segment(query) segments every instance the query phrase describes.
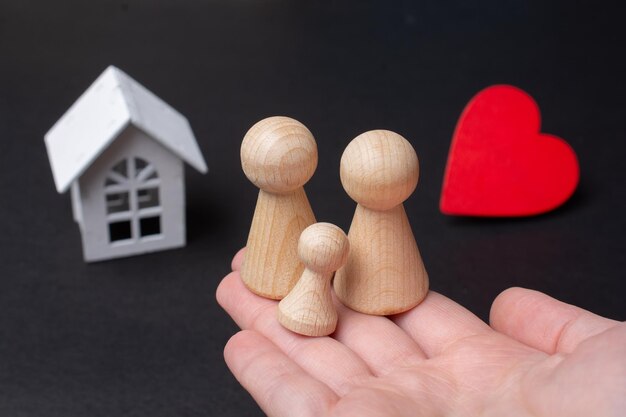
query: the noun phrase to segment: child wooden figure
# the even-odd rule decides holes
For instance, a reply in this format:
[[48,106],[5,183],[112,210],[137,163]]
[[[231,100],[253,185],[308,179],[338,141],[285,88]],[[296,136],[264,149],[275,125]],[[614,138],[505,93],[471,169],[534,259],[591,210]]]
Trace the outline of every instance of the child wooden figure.
[[325,336],[334,332],[337,322],[337,313],[334,307],[331,295],[331,286],[330,282],[333,272],[345,264],[349,251],[349,242],[344,232],[336,226],[328,223],[317,223],[306,228],[299,239],[298,254],[305,266],[305,270],[294,288],[278,305],[278,320],[285,327],[295,332],[309,336]]

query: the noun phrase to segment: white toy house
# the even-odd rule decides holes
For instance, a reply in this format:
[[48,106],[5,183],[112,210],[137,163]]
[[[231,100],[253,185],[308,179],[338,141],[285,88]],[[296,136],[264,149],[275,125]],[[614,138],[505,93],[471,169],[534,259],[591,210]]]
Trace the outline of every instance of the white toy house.
[[184,161],[203,173],[207,171],[206,164],[186,118],[120,70],[111,65],[71,107],[44,137],[57,191],[61,194],[70,188],[74,219],[79,225],[82,236],[84,259],[90,262],[184,246],[186,241],[185,224]]

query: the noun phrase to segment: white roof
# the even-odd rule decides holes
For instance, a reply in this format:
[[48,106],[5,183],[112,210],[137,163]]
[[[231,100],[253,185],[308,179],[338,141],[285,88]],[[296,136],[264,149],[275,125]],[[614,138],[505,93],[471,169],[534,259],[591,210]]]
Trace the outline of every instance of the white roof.
[[142,130],[202,173],[207,172],[207,167],[187,119],[174,109],[119,69],[110,65],[45,135],[45,141],[57,191],[61,193],[65,192],[74,180],[78,178],[130,123]]

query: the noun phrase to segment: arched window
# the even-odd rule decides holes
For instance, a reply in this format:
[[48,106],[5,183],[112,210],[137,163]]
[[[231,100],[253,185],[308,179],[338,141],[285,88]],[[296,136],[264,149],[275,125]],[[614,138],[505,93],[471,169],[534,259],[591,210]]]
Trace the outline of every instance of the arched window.
[[135,242],[143,240],[150,240],[161,237],[161,221],[162,209],[160,204],[159,193],[160,181],[156,170],[153,165],[143,159],[130,157],[122,160],[115,164],[107,174],[105,185],[106,220],[108,224],[109,242],[113,244],[118,243]]

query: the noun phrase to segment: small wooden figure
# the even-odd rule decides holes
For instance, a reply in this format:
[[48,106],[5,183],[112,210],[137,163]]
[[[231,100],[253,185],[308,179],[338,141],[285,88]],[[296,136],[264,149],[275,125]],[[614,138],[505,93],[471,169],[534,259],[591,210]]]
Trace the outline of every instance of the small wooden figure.
[[285,327],[297,333],[309,336],[325,336],[334,332],[337,322],[337,313],[331,297],[331,280],[333,272],[345,264],[349,251],[349,244],[348,239],[344,232],[336,226],[329,223],[316,223],[305,229],[299,239],[298,254],[305,267],[303,274],[293,289],[278,305],[278,320]]
[[62,194],[71,188],[73,215],[80,228],[85,261],[96,261],[185,246],[185,224],[184,161],[203,173],[207,171],[207,166],[188,122],[185,117],[115,66],[109,66],[44,136],[57,191]]
[[359,312],[376,315],[391,315],[411,309],[423,300],[428,290],[428,277],[402,203],[412,194],[418,182],[419,170],[418,158],[411,144],[401,136],[393,132],[384,130],[374,130],[359,135],[346,147],[341,159],[340,176],[344,188],[351,198],[358,203],[349,232],[351,250],[346,265],[337,271],[334,281],[334,289],[339,299],[347,306]]
[[315,222],[315,218],[304,190],[303,186],[312,176],[317,166],[318,157],[316,143],[312,134],[304,125],[293,119],[285,117],[269,117],[255,124],[246,134],[241,145],[241,158],[243,170],[248,179],[260,189],[248,239],[246,256],[241,271],[241,276],[246,286],[253,292],[266,298],[281,299],[293,288],[304,268],[297,256],[298,239],[304,229]]

